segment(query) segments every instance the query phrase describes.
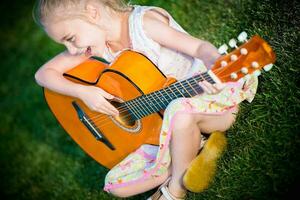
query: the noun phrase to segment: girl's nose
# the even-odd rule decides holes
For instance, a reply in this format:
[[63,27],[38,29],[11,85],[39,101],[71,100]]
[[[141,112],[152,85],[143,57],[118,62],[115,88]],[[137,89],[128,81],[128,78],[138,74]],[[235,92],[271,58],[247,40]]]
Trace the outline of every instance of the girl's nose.
[[75,46],[70,45],[66,45],[66,46],[68,50],[71,55],[75,55],[77,52],[77,48],[73,47]]

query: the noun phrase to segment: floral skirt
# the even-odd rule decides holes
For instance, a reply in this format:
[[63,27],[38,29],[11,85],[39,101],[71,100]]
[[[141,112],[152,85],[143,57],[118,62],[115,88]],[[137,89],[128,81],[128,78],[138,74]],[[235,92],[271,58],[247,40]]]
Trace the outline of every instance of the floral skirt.
[[175,119],[178,114],[183,113],[202,113],[212,115],[221,115],[232,110],[236,105],[245,100],[251,102],[253,99],[257,90],[258,80],[253,74],[246,82],[230,82],[226,83],[226,87],[218,94],[211,95],[204,93],[191,98],[179,98],[172,101],[165,110],[160,136],[160,142],[159,146],[145,144],[130,154],[122,161],[111,169],[106,176],[104,190],[108,192],[113,189],[139,183],[151,177],[157,177],[167,172],[169,166],[171,162],[171,159],[169,146]]

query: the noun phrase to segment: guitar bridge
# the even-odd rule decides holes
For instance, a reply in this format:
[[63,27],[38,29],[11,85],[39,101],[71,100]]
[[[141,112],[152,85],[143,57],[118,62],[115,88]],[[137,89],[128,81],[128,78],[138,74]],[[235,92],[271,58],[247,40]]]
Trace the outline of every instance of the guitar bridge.
[[97,140],[103,142],[106,146],[112,150],[115,150],[115,148],[110,142],[104,135],[95,125],[90,119],[84,112],[78,104],[74,101],[73,100],[72,104],[76,111],[78,115],[79,119],[91,133],[96,139]]

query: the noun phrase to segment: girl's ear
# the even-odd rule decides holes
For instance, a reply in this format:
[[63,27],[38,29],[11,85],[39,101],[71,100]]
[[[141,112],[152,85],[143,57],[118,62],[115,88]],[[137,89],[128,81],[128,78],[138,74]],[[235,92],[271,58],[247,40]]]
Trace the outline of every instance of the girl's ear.
[[99,7],[98,9],[95,5],[91,4],[87,4],[86,7],[86,11],[87,15],[91,21],[92,20],[94,22],[96,22],[100,17]]

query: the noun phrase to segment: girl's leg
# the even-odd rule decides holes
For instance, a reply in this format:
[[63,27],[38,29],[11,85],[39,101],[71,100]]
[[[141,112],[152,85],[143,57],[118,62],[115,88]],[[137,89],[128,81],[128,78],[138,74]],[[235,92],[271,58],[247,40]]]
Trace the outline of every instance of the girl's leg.
[[200,132],[193,115],[191,114],[180,114],[176,117],[175,121],[172,134],[171,144],[172,164],[170,165],[168,173],[164,174],[163,176],[154,178],[150,177],[150,178],[138,184],[131,185],[124,187],[115,189],[110,191],[113,195],[120,197],[127,197],[131,196],[148,191],[160,185],[172,174],[172,178],[169,184],[171,188],[170,187],[170,192],[175,196],[182,196],[186,191],[183,186],[182,179],[184,173],[189,164],[196,156],[199,149],[200,143]]
[[186,191],[183,185],[182,178],[186,170],[190,163],[196,156],[198,152],[200,145],[200,130],[207,133],[218,130],[221,131],[226,131],[231,125],[234,122],[235,116],[234,114],[230,113],[224,115],[216,116],[212,116],[200,114],[191,114],[188,113],[184,114],[178,114],[176,117],[172,133],[171,146],[171,151],[172,163],[167,173],[159,177],[150,177],[146,180],[136,185],[135,184],[120,188],[115,189],[110,191],[113,195],[120,197],[127,197],[142,193],[150,190],[160,185],[172,174],[172,178],[169,184],[169,189],[171,193],[175,196],[182,196]]
[[234,109],[225,113],[221,115],[211,115],[199,114],[195,114],[195,119],[196,117],[197,124],[201,132],[205,133],[209,133],[208,134],[214,131],[219,131],[223,132],[229,129],[231,126],[235,121],[236,116],[238,112],[238,107],[235,107]]
[[231,112],[228,112],[222,115],[216,115],[194,114],[181,114],[176,117],[173,129],[171,142],[172,172],[172,178],[169,185],[169,189],[172,194],[179,197],[183,195],[186,190],[183,185],[183,176],[186,170],[191,162],[196,156],[198,152],[200,144],[200,131],[207,133],[210,133],[214,131],[219,131],[223,132],[230,128],[230,126],[234,123],[238,107]]
[[171,164],[172,170],[172,177],[169,184],[169,189],[170,193],[174,196],[181,197],[186,193],[186,189],[184,188],[182,179],[184,174],[190,163],[196,156],[198,152],[200,145],[201,135],[193,114],[187,114],[178,114],[175,119],[174,128],[173,126],[171,141],[170,145],[171,149],[172,165]]
[[131,184],[127,186],[111,190],[110,193],[118,197],[124,198],[136,195],[150,190],[160,185],[164,182],[165,182],[168,177],[169,177],[171,172],[170,167],[169,169],[166,173],[159,177],[154,177],[150,176],[149,178],[142,182],[140,182],[137,184]]

